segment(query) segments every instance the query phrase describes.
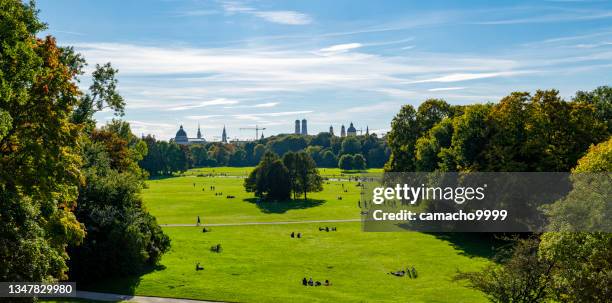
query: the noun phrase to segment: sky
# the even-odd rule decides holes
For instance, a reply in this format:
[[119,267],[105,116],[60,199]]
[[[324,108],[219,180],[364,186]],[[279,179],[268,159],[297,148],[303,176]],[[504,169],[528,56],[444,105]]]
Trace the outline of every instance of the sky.
[[[159,139],[171,139],[182,124],[190,137],[195,137],[198,123],[207,141],[219,141],[224,124],[231,139],[253,139],[256,131],[245,128],[262,127],[265,136],[293,132],[295,119],[307,119],[309,134],[328,130],[331,124],[338,134],[341,125],[353,122],[358,130],[368,128],[380,134],[389,130],[391,120],[404,104],[418,105],[428,98],[441,98],[452,104],[496,102],[513,91],[534,91],[538,89],[558,89],[564,98],[570,99],[575,92],[612,84],[612,2],[571,0],[539,1],[359,1],[352,0],[276,1],[173,0],[117,1],[39,0],[40,17],[49,27],[42,35],[54,35],[60,45],[73,47],[86,58],[88,65],[79,85],[85,90],[90,84],[90,74],[95,65],[109,62],[118,69],[119,91],[126,100],[126,112],[122,119],[129,121],[135,134],[153,134]],[[114,118],[112,112],[96,113],[99,125]]]

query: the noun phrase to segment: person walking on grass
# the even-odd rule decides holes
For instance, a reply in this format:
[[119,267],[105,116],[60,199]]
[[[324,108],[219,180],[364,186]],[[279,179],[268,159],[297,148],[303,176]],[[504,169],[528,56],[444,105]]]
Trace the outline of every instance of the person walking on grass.
[[201,222],[199,214],[197,217],[197,226],[200,226]]

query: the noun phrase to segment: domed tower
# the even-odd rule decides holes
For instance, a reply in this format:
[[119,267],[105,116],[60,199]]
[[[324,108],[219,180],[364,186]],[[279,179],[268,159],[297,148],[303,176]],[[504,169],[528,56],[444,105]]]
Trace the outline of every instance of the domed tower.
[[306,119],[302,119],[301,124],[301,134],[304,135],[308,135],[307,126],[307,121]]
[[189,142],[188,137],[185,131],[184,130],[182,125],[180,125],[180,127],[175,136],[175,142],[178,144],[183,145],[187,145]]
[[333,126],[330,125],[329,130],[329,134],[332,136],[334,136],[334,133]]
[[350,136],[355,136],[357,135],[357,131],[352,122],[351,121],[349,128],[347,130],[347,135]]
[[295,120],[295,129],[294,134],[299,134],[301,133],[300,124],[300,120]]
[[343,137],[347,136],[346,135],[346,132],[344,124],[343,126],[342,124],[341,129],[340,136]]

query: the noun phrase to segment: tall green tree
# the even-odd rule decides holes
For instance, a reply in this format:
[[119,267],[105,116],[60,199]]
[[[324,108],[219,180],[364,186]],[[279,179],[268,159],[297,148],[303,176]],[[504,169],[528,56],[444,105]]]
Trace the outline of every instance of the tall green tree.
[[82,162],[78,142],[82,126],[70,120],[73,110],[79,103],[80,94],[75,78],[80,73],[69,50],[57,47],[54,37],[39,39],[34,36],[46,27],[38,19],[36,9],[32,3],[27,4],[17,0],[0,1],[0,281],[49,281],[67,278],[66,245],[80,243],[84,236],[83,226],[76,219],[73,213],[78,192],[77,187],[83,180],[80,168]]
[[415,167],[415,147],[420,128],[416,118],[416,112],[411,105],[404,105],[393,119],[391,123],[391,130],[387,136],[388,143],[391,153],[389,160],[385,166],[385,171],[414,171]]

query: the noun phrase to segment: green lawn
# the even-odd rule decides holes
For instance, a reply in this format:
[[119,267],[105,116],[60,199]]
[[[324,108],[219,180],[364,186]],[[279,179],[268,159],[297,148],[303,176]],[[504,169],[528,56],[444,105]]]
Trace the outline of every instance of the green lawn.
[[[465,271],[476,270],[489,262],[486,257],[490,254],[491,243],[484,243],[463,234],[434,235],[413,232],[381,233],[362,232],[360,222],[342,223],[306,223],[279,225],[215,226],[210,233],[201,233],[201,227],[163,227],[172,240],[172,250],[164,256],[159,267],[139,277],[116,279],[98,284],[87,289],[140,295],[240,302],[486,302],[484,295],[452,280],[458,270]],[[278,203],[270,205],[251,202],[252,194],[244,192],[240,175],[244,175],[248,169],[240,168],[217,168],[214,173],[231,175],[227,176],[204,177],[213,169],[192,170],[181,176],[148,181],[149,188],[143,192],[143,198],[150,212],[156,216],[160,223],[195,223],[197,214],[202,217],[204,223],[228,223],[341,219],[360,218],[357,203],[359,191],[354,182],[343,180],[327,181],[324,192],[312,194],[309,202]],[[415,266],[420,276],[416,279],[395,277],[386,273],[409,266]],[[327,287],[303,287],[301,282],[302,277],[323,281],[328,278],[334,285]],[[337,226],[338,232],[319,232],[318,226]],[[218,243],[224,248],[220,254],[211,252],[210,247]],[[216,196],[208,189],[213,184],[218,192],[223,192],[223,196]],[[303,239],[289,237],[292,231],[303,233]],[[206,269],[200,271],[194,270],[197,261]],[[340,171],[330,171],[326,175],[339,175]],[[225,195],[235,195],[236,199],[227,199]]]
[[[324,191],[309,194],[306,201],[295,201],[288,203],[256,203],[253,194],[244,191],[243,178],[250,168],[218,168],[214,169],[209,168],[189,171],[183,176],[152,180],[147,183],[149,188],[144,190],[143,197],[150,212],[156,216],[160,224],[195,224],[199,215],[203,223],[229,223],[283,221],[321,220],[334,219],[360,219],[358,205],[360,188],[356,186],[357,182],[325,180]],[[235,199],[228,199],[227,195],[234,195]],[[339,177],[340,170],[334,170]],[[215,186],[216,190],[212,191],[210,186]]]

